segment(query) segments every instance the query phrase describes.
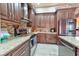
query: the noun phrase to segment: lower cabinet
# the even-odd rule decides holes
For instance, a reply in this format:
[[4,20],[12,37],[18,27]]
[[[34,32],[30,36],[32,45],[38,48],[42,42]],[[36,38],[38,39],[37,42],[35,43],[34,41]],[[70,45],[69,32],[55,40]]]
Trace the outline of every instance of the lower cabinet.
[[47,43],[56,43],[57,41],[57,35],[55,34],[46,34],[46,39]]
[[76,56],[79,56],[79,49],[78,47],[76,52],[74,52],[78,55]]
[[26,42],[25,42],[18,47],[16,48],[12,51],[5,55],[8,56],[30,56],[30,40]]
[[46,33],[38,33],[37,36],[37,42],[40,43],[46,43],[45,34]]
[[53,43],[57,43],[57,35],[56,34],[44,33],[38,33],[37,38],[38,43],[51,43],[49,44]]

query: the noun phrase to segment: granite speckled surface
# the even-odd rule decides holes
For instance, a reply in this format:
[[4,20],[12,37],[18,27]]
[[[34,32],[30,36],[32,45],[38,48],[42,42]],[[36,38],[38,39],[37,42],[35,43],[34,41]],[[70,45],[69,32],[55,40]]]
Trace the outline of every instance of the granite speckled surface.
[[11,40],[7,41],[3,43],[0,43],[0,55],[5,55],[14,49],[21,44],[30,39],[31,35],[27,35],[29,36],[19,37],[17,37]]
[[42,33],[44,33],[55,34],[57,33],[47,32],[31,32],[33,33],[29,33],[29,34],[25,36],[21,36],[13,38],[12,39],[5,42],[4,43],[0,43],[0,56],[3,55],[5,55],[14,49],[21,44],[30,39],[31,36],[35,34]]
[[79,48],[79,36],[74,37],[76,36],[59,36],[60,39],[61,37],[61,39],[66,41],[76,47]]

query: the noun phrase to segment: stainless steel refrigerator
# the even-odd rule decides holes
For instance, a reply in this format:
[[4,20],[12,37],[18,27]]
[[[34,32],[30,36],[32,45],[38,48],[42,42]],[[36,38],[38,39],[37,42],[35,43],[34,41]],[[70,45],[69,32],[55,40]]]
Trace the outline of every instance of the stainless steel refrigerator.
[[76,34],[76,20],[74,19],[62,19],[64,20],[59,20],[58,25],[58,34],[60,35],[71,36],[75,36]]

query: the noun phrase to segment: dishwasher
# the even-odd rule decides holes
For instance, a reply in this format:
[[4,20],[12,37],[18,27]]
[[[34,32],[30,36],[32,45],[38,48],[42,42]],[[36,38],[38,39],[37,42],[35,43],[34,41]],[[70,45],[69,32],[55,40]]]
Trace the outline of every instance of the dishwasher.
[[37,46],[37,36],[35,35],[34,34],[31,38],[30,46],[31,48],[31,56],[33,56],[36,50]]
[[67,42],[62,39],[60,39],[59,42],[60,42],[59,47],[59,56],[75,56],[75,47],[71,45],[71,44]]

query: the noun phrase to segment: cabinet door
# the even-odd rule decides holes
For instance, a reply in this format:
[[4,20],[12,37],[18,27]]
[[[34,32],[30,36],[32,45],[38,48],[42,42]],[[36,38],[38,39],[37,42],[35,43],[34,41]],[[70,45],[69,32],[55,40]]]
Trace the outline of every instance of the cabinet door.
[[14,17],[15,21],[20,22],[21,16],[22,12],[21,14],[21,4],[19,3],[15,3],[14,6]]
[[46,43],[45,33],[44,35],[44,33],[39,33],[37,37],[38,44],[39,43]]
[[8,8],[7,3],[2,3],[0,4],[1,14],[1,18],[4,19],[8,19]]
[[36,28],[40,28],[40,19],[39,15],[36,15],[35,19],[36,17],[35,22],[35,26]]
[[46,39],[47,43],[56,43],[56,41],[57,39],[55,34],[46,34]]
[[9,20],[14,21],[14,4],[12,3],[8,3],[8,16]]
[[12,6],[11,13],[11,18],[14,22],[14,3],[11,3],[11,8]]
[[21,4],[19,2],[18,7],[18,20],[21,21],[19,20],[23,17],[22,12]]
[[1,2],[0,4],[0,16],[1,14]]
[[18,3],[15,3],[14,6],[15,12],[14,13],[14,17],[15,21],[17,21],[18,23],[19,19],[18,8]]
[[49,22],[50,26],[49,24],[50,28],[52,28],[56,27],[55,22],[56,24],[56,20],[54,15],[50,15],[50,18]]

